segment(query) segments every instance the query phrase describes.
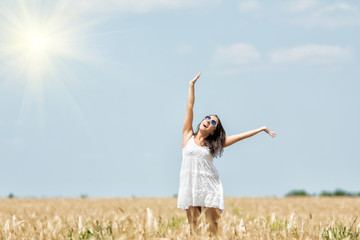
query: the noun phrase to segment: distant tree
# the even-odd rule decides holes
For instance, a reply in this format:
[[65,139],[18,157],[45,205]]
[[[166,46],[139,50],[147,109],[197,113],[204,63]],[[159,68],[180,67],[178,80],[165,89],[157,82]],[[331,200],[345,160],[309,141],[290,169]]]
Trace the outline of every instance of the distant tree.
[[[318,195],[322,197],[327,196],[355,196],[353,197],[359,196],[360,198],[360,192],[356,193],[357,192],[351,193],[353,192],[348,192],[342,189],[337,189],[333,192],[324,190]],[[316,196],[316,194],[315,193],[311,195],[304,190],[292,190],[285,195],[285,197],[292,196]]]
[[88,198],[88,195],[86,194],[81,194],[80,197],[83,198]]
[[286,197],[293,196],[309,196],[311,195],[304,190],[293,190],[289,192],[285,195]]
[[336,189],[333,194],[333,196],[351,196],[352,194],[345,191],[341,189]]
[[8,198],[15,198],[14,194],[12,193],[11,192],[8,196]]
[[333,193],[332,193],[328,191],[322,191],[319,196],[333,196]]
[[[336,189],[334,192],[324,191],[323,190],[319,196],[356,196],[358,195],[355,193],[347,192],[347,191],[340,189]],[[360,192],[359,194],[358,196],[360,196]]]

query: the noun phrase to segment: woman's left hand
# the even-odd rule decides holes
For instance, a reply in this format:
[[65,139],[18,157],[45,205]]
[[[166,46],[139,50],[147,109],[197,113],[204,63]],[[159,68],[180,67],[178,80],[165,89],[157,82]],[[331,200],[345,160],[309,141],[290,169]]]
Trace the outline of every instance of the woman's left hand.
[[264,126],[263,128],[262,126],[262,130],[269,134],[273,139],[276,135],[276,133],[274,132],[270,132],[268,128]]

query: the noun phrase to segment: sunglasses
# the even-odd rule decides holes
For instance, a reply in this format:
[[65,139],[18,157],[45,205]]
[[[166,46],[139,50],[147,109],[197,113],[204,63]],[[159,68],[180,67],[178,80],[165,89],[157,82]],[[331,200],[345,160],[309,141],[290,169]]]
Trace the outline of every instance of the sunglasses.
[[217,124],[218,123],[214,120],[210,118],[212,117],[208,116],[204,116],[206,117],[203,119],[208,120],[212,120],[210,122],[212,126],[216,126]]

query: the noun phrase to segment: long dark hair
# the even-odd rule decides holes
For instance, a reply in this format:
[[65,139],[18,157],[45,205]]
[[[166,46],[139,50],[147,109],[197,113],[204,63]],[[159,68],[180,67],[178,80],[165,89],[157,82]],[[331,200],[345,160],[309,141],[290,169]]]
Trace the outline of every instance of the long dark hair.
[[[219,117],[216,115],[208,115],[211,116],[216,116],[218,120],[218,123],[214,132],[207,137],[204,141],[205,146],[208,147],[213,157],[221,157],[223,153],[223,149],[225,142],[226,133],[223,127]],[[195,135],[197,134],[200,128],[201,121],[198,125],[197,128],[196,132],[193,134]]]

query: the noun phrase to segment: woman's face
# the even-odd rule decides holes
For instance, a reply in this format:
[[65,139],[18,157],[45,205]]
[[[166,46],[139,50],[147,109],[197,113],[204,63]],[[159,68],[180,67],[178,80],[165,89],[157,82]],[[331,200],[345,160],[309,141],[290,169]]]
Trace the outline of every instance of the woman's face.
[[215,131],[219,120],[218,119],[216,116],[210,115],[211,116],[206,116],[203,120],[200,125],[200,130],[207,132],[210,134],[211,134]]

